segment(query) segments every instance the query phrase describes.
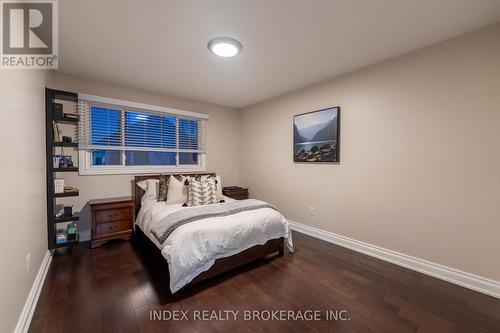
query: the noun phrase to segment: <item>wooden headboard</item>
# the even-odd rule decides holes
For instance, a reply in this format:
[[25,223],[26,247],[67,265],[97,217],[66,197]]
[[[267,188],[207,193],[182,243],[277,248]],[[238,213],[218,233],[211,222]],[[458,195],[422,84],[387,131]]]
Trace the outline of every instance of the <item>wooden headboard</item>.
[[[151,179],[159,179],[160,175],[158,174],[156,175],[143,175],[134,177],[133,189],[134,209],[135,217],[137,215],[141,207],[141,199],[145,191],[136,184],[142,180]],[[161,174],[164,175],[176,175],[196,177],[207,175],[215,176],[215,173],[193,173],[189,174],[181,173],[173,173],[171,174]]]

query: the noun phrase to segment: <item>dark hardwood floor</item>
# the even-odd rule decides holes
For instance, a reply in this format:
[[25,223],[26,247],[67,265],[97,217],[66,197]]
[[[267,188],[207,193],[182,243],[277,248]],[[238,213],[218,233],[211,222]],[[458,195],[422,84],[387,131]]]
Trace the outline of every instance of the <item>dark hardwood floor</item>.
[[[65,254],[56,255],[53,259],[30,328],[31,332],[293,332],[500,332],[500,300],[351,251],[298,233],[294,233],[296,254],[256,262],[219,277],[200,283],[173,297],[163,279],[147,255],[128,242],[118,241],[96,249],[80,246]],[[322,321],[244,321],[242,315],[238,320],[216,321],[168,321],[150,320],[150,310],[188,310],[190,315],[196,310],[295,310],[346,310],[350,320],[328,321],[322,313]]]

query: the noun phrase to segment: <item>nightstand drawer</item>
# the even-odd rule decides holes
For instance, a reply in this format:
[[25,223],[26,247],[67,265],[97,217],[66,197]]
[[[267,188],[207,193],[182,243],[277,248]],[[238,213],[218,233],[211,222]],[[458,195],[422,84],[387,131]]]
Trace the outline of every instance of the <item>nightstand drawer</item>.
[[132,217],[130,216],[131,210],[128,208],[117,208],[119,209],[114,209],[99,211],[96,212],[96,223],[98,224],[111,222],[116,221],[124,220],[128,220]]
[[248,193],[231,193],[230,197],[237,200],[244,200],[249,198]]
[[130,220],[124,220],[120,221],[117,221],[109,223],[102,223],[97,225],[97,235],[101,235],[105,234],[112,233],[129,230],[131,229]]

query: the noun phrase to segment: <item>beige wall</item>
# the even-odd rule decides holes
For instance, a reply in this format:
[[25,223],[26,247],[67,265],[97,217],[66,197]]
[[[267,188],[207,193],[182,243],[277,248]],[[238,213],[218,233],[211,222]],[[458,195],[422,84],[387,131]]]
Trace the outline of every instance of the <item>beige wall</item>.
[[[0,178],[1,188],[0,195],[2,231],[0,237],[0,332],[13,332],[42,261],[47,252],[47,239],[45,195],[45,125],[44,90],[47,72],[35,70],[0,70],[0,149],[2,153]],[[27,272],[25,266],[25,257],[31,253],[31,272]]]
[[[59,73],[54,73],[51,77],[48,86],[52,88],[132,101],[208,114],[210,118],[208,122],[207,153],[207,171],[213,171],[221,174],[224,184],[237,184],[239,180],[239,113],[233,109],[216,105],[193,101],[175,97],[119,86]],[[90,230],[89,211],[87,202],[91,199],[131,195],[131,181],[134,175],[118,175],[78,176],[77,174],[65,173],[64,178],[67,185],[75,186],[80,189],[80,196],[76,198],[69,198],[61,199],[67,204],[73,204],[75,211],[82,211],[80,230]]]
[[[500,281],[500,148],[500,24],[422,50],[284,95],[248,108],[242,112],[241,125],[240,176],[243,184],[250,186],[252,196],[273,202],[291,220],[400,252]],[[342,106],[341,127],[341,162],[337,164],[300,164],[292,162],[292,115],[336,105]],[[316,206],[316,216],[309,216],[309,206]]]

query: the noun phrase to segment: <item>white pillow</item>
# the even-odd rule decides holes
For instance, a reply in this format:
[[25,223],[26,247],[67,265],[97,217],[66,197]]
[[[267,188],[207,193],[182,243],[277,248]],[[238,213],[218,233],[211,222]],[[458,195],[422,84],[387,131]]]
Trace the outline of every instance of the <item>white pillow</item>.
[[216,177],[217,184],[216,185],[216,191],[217,199],[219,200],[223,200],[224,198],[223,199],[222,187],[223,187],[222,183],[221,176],[217,174]]
[[[216,192],[217,200],[224,200],[224,198],[222,192],[222,185],[221,176],[217,174],[215,177],[216,181]],[[214,176],[207,175],[205,175],[201,177],[201,181],[204,181],[209,178]]]
[[187,203],[188,199],[188,186],[185,186],[186,179],[191,179],[188,177],[182,176],[182,180],[178,180],[175,176],[169,176],[168,191],[166,204],[180,204]]
[[157,179],[147,179],[137,183],[138,186],[145,191],[145,192],[142,197],[141,202],[143,204],[147,202],[155,201],[158,199],[159,191],[159,180]]

